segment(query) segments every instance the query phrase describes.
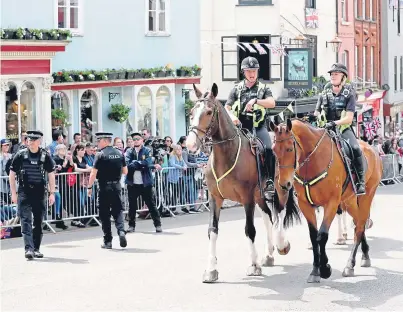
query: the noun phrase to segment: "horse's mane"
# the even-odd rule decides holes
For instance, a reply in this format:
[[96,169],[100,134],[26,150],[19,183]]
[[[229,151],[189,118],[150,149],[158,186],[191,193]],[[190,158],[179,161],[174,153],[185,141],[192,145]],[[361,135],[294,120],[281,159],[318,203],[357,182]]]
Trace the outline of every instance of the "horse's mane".
[[[306,125],[310,130],[317,131],[323,130],[324,129],[318,128],[316,127],[311,124],[310,122],[300,118],[296,117],[295,118],[291,118],[291,121],[298,121]],[[286,126],[286,122],[281,122],[283,123],[279,123],[281,124],[279,125]]]

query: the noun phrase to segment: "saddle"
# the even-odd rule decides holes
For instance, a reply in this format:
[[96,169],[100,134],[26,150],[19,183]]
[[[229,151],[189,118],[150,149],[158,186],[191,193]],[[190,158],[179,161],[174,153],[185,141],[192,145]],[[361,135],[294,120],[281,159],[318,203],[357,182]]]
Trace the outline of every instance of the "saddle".
[[247,129],[242,127],[241,132],[249,141],[251,151],[254,156],[256,156],[256,152],[260,152],[259,153],[262,159],[262,163],[264,163],[264,156],[265,148],[263,143],[258,137],[254,137],[252,133]]

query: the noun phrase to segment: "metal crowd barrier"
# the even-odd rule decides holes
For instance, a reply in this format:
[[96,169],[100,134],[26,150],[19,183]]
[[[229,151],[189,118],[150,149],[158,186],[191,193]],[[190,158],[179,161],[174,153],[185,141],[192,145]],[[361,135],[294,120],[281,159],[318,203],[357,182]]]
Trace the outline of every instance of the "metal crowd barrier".
[[395,184],[399,184],[403,183],[403,172],[399,172],[398,155],[394,154],[390,154],[386,155],[381,155],[381,157],[383,165],[383,169],[382,178],[380,184],[382,186],[392,183]]
[[[91,198],[87,196],[87,186],[89,177],[89,173],[62,173],[56,175],[56,182],[55,203],[51,206],[48,205],[48,199],[45,195],[46,205],[46,210],[43,222],[54,234],[56,232],[52,225],[62,221],[71,221],[72,225],[83,227],[94,221],[99,225],[98,214],[96,203],[97,184],[94,185]],[[185,209],[189,210],[193,208],[199,210],[200,208],[208,210],[207,204],[208,198],[206,189],[203,185],[204,175],[201,168],[189,168],[185,171],[174,168],[167,167],[162,170],[154,173],[154,192],[156,207],[160,213],[167,213],[174,218],[177,213],[177,209]],[[2,231],[7,228],[20,227],[20,222],[17,211],[17,205],[11,203],[11,196],[9,191],[8,176],[2,176],[0,179],[0,213],[1,219],[0,227]],[[128,190],[122,178],[122,201],[125,215],[129,212]],[[138,196],[136,206],[136,213],[147,213],[148,209],[142,197]]]

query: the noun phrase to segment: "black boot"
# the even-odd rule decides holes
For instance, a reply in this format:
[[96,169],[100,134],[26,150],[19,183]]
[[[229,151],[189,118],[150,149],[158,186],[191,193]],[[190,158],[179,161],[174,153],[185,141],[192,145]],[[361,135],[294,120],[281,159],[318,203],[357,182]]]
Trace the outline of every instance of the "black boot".
[[356,182],[357,195],[363,195],[366,193],[365,186],[365,181],[364,162],[362,154],[361,156],[355,158],[355,166],[357,174],[357,184]]
[[263,171],[264,169],[265,176],[267,176],[268,177],[266,181],[265,190],[269,192],[274,192],[274,156],[272,151],[270,148],[266,148],[265,151],[265,163]]

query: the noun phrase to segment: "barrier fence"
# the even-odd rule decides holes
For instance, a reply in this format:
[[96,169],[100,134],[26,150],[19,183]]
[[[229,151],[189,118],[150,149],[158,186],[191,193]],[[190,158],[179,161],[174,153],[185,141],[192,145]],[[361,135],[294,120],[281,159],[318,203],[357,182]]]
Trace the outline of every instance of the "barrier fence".
[[[48,205],[48,199],[45,195],[45,205],[46,209],[43,222],[47,225],[52,232],[57,233],[52,225],[67,221],[72,221],[72,225],[79,227],[84,227],[91,222],[95,222],[100,225],[96,203],[96,194],[98,190],[97,182],[94,184],[91,198],[87,194],[87,188],[89,177],[89,173],[68,173],[56,174],[56,182],[55,203],[51,206]],[[168,167],[154,173],[154,199],[156,207],[162,215],[175,217],[179,209],[188,212],[192,210],[208,209],[207,205],[208,201],[208,194],[207,190],[203,185],[204,176],[201,168],[187,168],[186,170]],[[19,227],[20,223],[17,211],[17,205],[12,203],[9,187],[8,176],[2,176],[0,179],[0,229]],[[127,214],[130,208],[129,201],[129,195],[132,198],[137,197],[132,208],[136,209],[137,213],[148,213],[148,208],[142,197],[131,193],[130,188],[124,183],[124,177],[122,177],[121,184],[122,188],[121,192],[121,196],[124,212]]]
[[[43,222],[47,225],[52,232],[57,233],[53,227],[62,221],[72,221],[72,226],[83,227],[92,222],[96,222],[100,226],[96,204],[97,183],[93,187],[92,197],[87,197],[87,186],[89,178],[89,173],[73,173],[56,174],[55,204],[49,207],[47,197],[45,205],[46,209]],[[208,191],[203,185],[204,176],[201,168],[189,168],[185,171],[181,169],[171,168],[165,168],[154,173],[154,199],[157,208],[162,215],[175,217],[179,209],[189,210],[202,208],[208,210]],[[12,203],[10,194],[8,176],[1,176],[0,181],[0,226],[1,230],[20,226],[20,221],[17,212],[17,205]],[[383,173],[380,185],[403,183],[403,169],[399,173],[398,155],[386,155],[381,157],[383,165]],[[121,183],[122,187],[122,201],[125,214],[129,212],[129,193],[122,177]],[[149,210],[141,196],[136,199],[135,209],[139,213],[145,213]],[[236,206],[237,202],[229,205]],[[6,235],[2,233],[2,237]]]

